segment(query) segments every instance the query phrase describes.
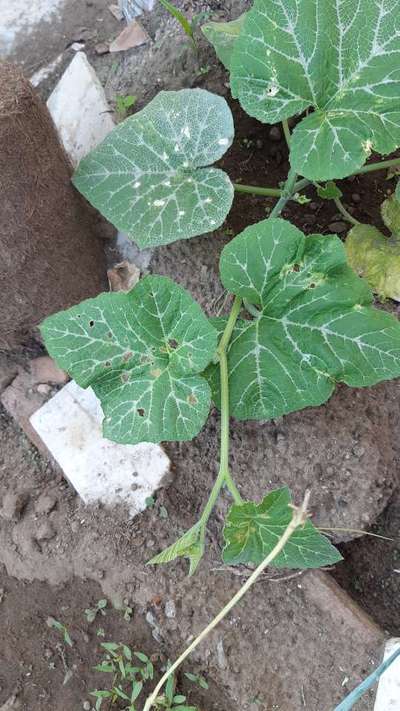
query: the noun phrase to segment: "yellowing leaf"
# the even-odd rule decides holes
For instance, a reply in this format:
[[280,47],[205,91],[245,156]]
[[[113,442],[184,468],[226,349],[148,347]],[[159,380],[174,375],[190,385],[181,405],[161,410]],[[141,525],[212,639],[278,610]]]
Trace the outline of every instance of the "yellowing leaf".
[[400,235],[400,203],[397,198],[393,195],[382,203],[381,208],[381,214],[384,222],[388,229],[395,235]]
[[360,276],[364,277],[373,291],[383,298],[391,298],[400,302],[400,237],[386,237],[375,226],[359,224],[355,226],[350,230],[345,244],[348,261],[350,265]]

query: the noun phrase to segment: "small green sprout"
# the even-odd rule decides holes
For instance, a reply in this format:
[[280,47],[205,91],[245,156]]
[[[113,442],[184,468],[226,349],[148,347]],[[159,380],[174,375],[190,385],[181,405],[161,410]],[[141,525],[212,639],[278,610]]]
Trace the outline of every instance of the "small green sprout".
[[105,616],[106,614],[105,609],[108,603],[106,599],[100,599],[94,608],[89,608],[85,609],[85,613],[84,613],[89,624],[93,622],[96,618],[98,614]]
[[129,109],[133,107],[136,102],[136,96],[130,95],[117,95],[115,103],[116,111],[120,119],[126,118]]
[[197,47],[195,38],[194,33],[194,26],[176,6],[169,2],[169,0],[160,0],[160,2],[169,13],[173,17],[178,20],[182,28],[186,34],[189,38],[195,49]]
[[46,622],[47,626],[60,632],[62,635],[64,643],[72,647],[73,643],[66,626],[59,621],[52,617],[48,617]]
[[194,674],[189,672],[185,672],[185,677],[193,683],[206,690],[210,687],[209,686],[207,682],[203,676]]

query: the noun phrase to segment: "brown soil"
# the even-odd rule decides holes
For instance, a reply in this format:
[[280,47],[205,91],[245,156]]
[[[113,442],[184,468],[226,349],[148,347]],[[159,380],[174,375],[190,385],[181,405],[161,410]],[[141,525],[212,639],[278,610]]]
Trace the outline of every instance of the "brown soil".
[[71,169],[46,106],[35,93],[16,65],[0,62],[0,289],[2,296],[0,307],[0,348],[11,348],[27,339],[39,322],[51,313],[97,293],[104,288],[106,283],[104,250],[100,240],[96,238],[96,217],[71,185]]
[[[100,662],[105,653],[100,646],[102,642],[114,642],[126,644],[134,651],[143,651],[151,658],[158,672],[164,669],[168,659],[163,643],[154,639],[149,626],[142,617],[134,611],[129,620],[124,618],[126,606],[116,610],[109,602],[104,616],[99,614],[94,622],[89,623],[84,612],[86,608],[94,608],[102,595],[101,588],[96,584],[74,579],[64,586],[52,587],[40,582],[29,584],[6,576],[2,568],[0,574],[0,622],[3,639],[0,673],[0,704],[14,694],[18,700],[10,709],[24,708],[36,711],[79,711],[88,700],[93,706],[94,700],[89,693],[95,689],[110,689],[110,675],[96,672],[93,667]],[[178,678],[178,690],[188,695],[188,700],[202,708],[205,694],[189,684],[182,673]],[[223,696],[211,681],[207,696],[207,710],[212,711],[227,708]],[[49,627],[47,621],[49,617],[63,622],[72,640],[72,648],[64,642],[62,633]],[[148,683],[142,697],[152,689]]]
[[349,543],[340,548],[345,561],[337,566],[333,573],[336,579],[351,595],[356,601],[360,603],[379,624],[393,636],[400,636],[400,610],[398,602],[400,598],[400,491],[397,488],[387,507],[370,530],[378,535],[388,537],[392,541],[387,541],[369,537],[364,537],[360,540]]

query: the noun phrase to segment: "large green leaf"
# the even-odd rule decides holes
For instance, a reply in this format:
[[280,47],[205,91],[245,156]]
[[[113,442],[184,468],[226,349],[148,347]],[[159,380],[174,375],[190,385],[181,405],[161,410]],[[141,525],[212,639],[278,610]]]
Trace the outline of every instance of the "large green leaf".
[[[291,497],[289,489],[285,487],[268,493],[260,504],[249,502],[232,506],[228,514],[224,530],[225,547],[223,553],[224,562],[230,564],[252,563],[257,564],[261,563],[273,549],[280,539],[292,518]],[[295,531],[281,552],[271,563],[272,567],[283,568],[315,568],[336,563],[342,559],[340,554],[325,536],[318,532],[311,522],[307,521],[303,526]]]
[[[371,307],[372,294],[366,282],[359,278],[347,264],[344,246],[337,236],[312,235],[306,238],[301,231],[282,219],[269,219],[249,227],[225,247],[221,256],[220,267],[223,284],[230,291],[241,296],[260,308],[260,317],[238,321],[229,346],[228,355],[231,415],[239,419],[269,419],[312,405],[322,404],[330,397],[338,381],[356,387],[369,386],[382,380],[400,376],[400,323],[391,315]],[[219,369],[213,365],[208,368],[207,375],[212,385],[215,401],[219,401]],[[214,324],[222,330],[223,324],[219,321]]]
[[83,387],[91,386],[101,402],[105,417],[103,424],[104,436],[116,442],[135,444],[142,441],[157,442],[165,440],[190,440],[199,432],[207,417],[210,404],[210,391],[207,381],[199,374],[213,357],[217,343],[217,334],[198,305],[186,291],[166,277],[150,276],[142,280],[128,293],[105,293],[46,319],[41,327],[48,353]]
[[211,21],[204,24],[201,29],[208,41],[212,44],[219,59],[224,66],[229,70],[234,46],[237,39],[243,26],[247,13],[244,13],[234,20],[229,22],[215,22]]
[[361,276],[365,278],[372,289],[382,298],[390,298],[400,301],[400,237],[396,236],[389,238],[382,234],[375,226],[360,224],[351,229],[345,243],[348,260],[351,267]]
[[327,180],[348,176],[363,165],[373,150],[384,155],[400,146],[400,0],[256,0],[249,12],[234,48],[231,66],[231,89],[247,112],[264,122],[274,123],[311,109],[311,113],[299,123],[293,133],[291,144],[291,164],[297,172],[312,180]]
[[223,171],[208,166],[221,158],[232,143],[234,132],[232,115],[225,99],[200,89],[172,92],[161,92],[141,111],[130,117],[116,127],[97,148],[81,161],[73,180],[74,184],[95,207],[118,228],[128,234],[142,247],[155,246],[203,234],[220,226],[229,212],[233,198],[233,187],[228,177]]

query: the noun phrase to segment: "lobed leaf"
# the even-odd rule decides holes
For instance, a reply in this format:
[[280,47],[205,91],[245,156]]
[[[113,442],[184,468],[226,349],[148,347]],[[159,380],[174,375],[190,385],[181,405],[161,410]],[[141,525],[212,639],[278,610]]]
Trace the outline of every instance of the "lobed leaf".
[[220,227],[229,212],[233,198],[233,187],[227,175],[221,170],[209,166],[222,157],[232,143],[234,132],[232,115],[225,99],[200,89],[192,89],[173,92],[161,92],[142,110],[118,125],[97,148],[81,161],[73,178],[74,186],[119,229],[127,233],[141,248],[160,245],[206,233]]
[[375,226],[360,224],[353,227],[348,234],[345,245],[349,264],[360,276],[364,277],[373,291],[383,298],[391,298],[400,302],[400,237],[396,236],[389,238],[382,234]]
[[[225,546],[223,552],[224,563],[230,564],[253,563],[257,565],[262,562],[273,549],[280,539],[292,518],[291,499],[290,490],[286,487],[268,493],[260,504],[249,502],[232,506],[228,514],[224,529]],[[303,526],[295,531],[281,552],[271,563],[272,567],[305,569],[331,565],[341,560],[342,556],[324,535],[320,533],[308,520]]]
[[[269,219],[247,228],[224,248],[220,262],[221,280],[228,290],[248,300],[261,311],[258,317],[237,322],[228,350],[228,359],[231,415],[241,420],[251,419],[262,420],[273,418],[313,405],[320,405],[328,399],[334,390],[336,382],[343,382],[354,387],[368,386],[400,375],[400,324],[394,316],[371,307],[372,294],[366,282],[359,278],[347,264],[344,246],[337,236],[312,235],[306,238],[300,230],[281,219]],[[219,374],[217,366],[211,364],[205,373],[212,387],[215,402],[219,403]],[[212,322],[219,331],[223,330],[225,319],[219,319]]]
[[346,177],[361,167],[373,151],[382,154],[390,153],[400,145],[400,0],[345,0],[255,0],[254,6],[247,14],[244,25],[235,44],[231,64],[231,91],[249,114],[266,123],[274,123],[312,109],[292,133],[290,161],[295,171],[311,180],[327,180]]
[[103,425],[104,436],[116,442],[135,444],[143,441],[154,442],[191,439],[199,432],[207,417],[210,404],[210,389],[205,379],[199,374],[213,357],[217,343],[217,334],[199,306],[185,290],[166,277],[148,276],[137,284],[130,292],[105,293],[46,319],[40,328],[51,356],[84,388],[91,386],[101,402],[105,417]]
[[211,21],[204,24],[201,29],[206,38],[213,46],[218,58],[225,67],[229,70],[230,68],[233,51],[236,41],[244,24],[247,13],[245,12],[233,21],[227,22],[215,22]]

